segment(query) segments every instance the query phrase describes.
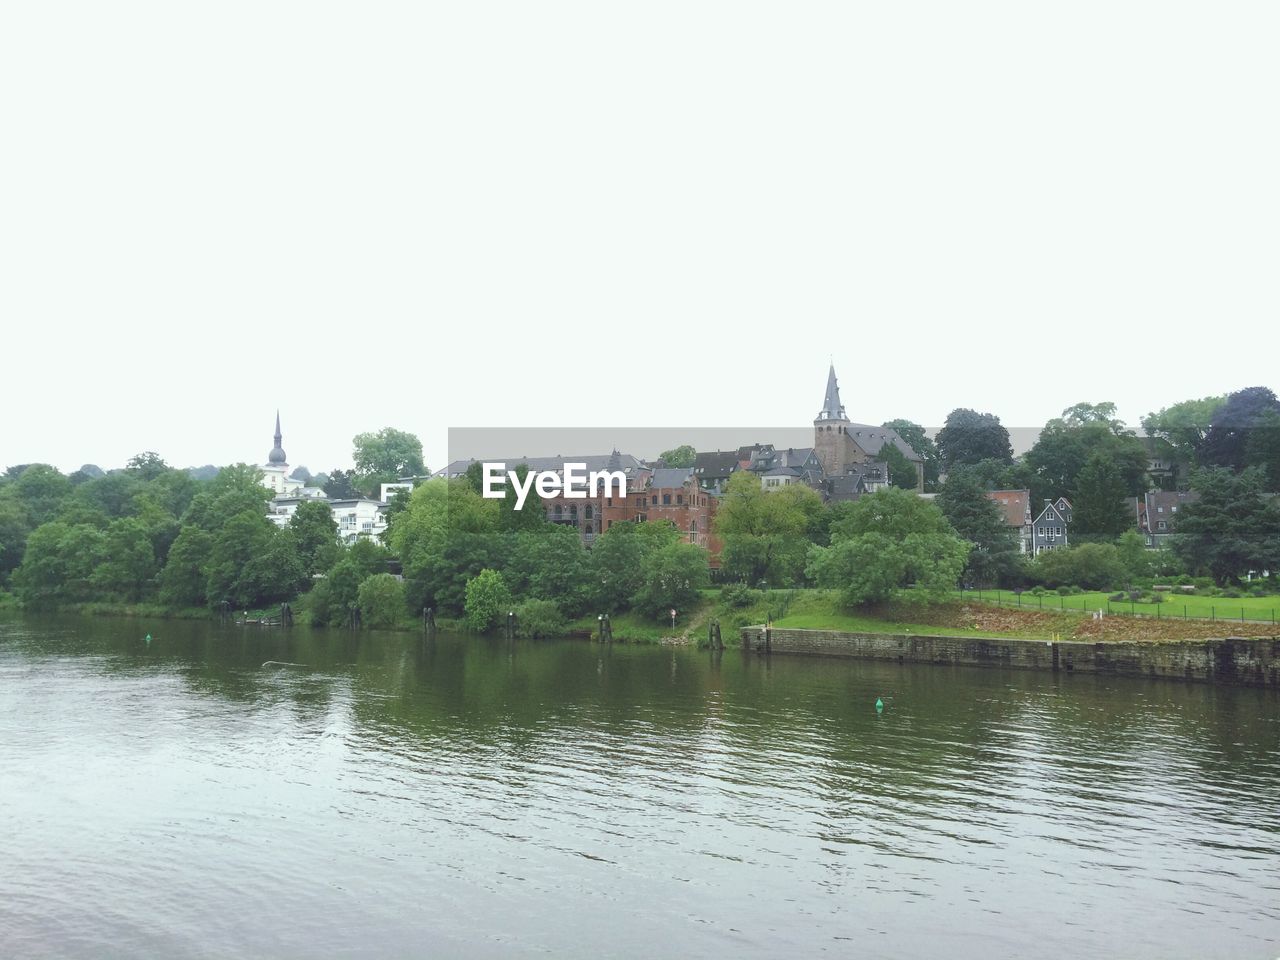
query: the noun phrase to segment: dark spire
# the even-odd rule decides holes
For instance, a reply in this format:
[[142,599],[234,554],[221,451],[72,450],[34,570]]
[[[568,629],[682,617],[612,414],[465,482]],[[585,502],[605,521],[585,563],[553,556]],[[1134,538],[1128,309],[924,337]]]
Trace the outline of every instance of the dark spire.
[[833,363],[830,367],[823,407],[816,420],[848,420],[844,408],[840,401],[838,384]]
[[282,447],[282,437],[279,411],[277,410],[276,422],[274,438],[274,445],[269,455],[268,460],[269,464],[284,464],[287,462],[285,452]]

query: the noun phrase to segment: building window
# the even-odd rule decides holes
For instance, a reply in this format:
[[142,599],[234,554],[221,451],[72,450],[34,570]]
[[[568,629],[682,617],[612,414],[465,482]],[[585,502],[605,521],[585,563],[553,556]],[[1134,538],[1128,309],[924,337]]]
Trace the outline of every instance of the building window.
[[1162,531],[1167,529],[1167,522],[1162,520],[1157,522],[1158,529]]
[[658,495],[654,494],[651,499],[651,505],[658,505]]
[[554,514],[557,519],[562,517],[563,510],[562,509],[562,505],[556,504],[554,508]]
[[593,506],[589,504],[585,506],[584,515],[586,519],[593,519]]
[[676,499],[677,504],[683,504],[683,494],[677,494]]
[[664,494],[662,497],[663,505],[671,505],[671,494]]
[[584,532],[587,536],[593,535],[593,525],[589,523],[585,525]]

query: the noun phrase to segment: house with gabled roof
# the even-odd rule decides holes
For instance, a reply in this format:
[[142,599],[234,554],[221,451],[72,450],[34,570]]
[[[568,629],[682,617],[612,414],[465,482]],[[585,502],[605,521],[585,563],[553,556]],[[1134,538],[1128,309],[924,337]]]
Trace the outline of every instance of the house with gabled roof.
[[1044,551],[1068,547],[1068,529],[1070,522],[1069,513],[1065,512],[1060,505],[1068,502],[1063,497],[1056,502],[1046,499],[1042,510],[1032,523],[1032,555],[1037,556]]
[[705,490],[722,489],[731,475],[742,468],[741,463],[742,459],[738,451],[715,451],[696,454],[693,473],[700,487]]
[[1033,549],[1032,534],[1033,522],[1030,489],[1020,490],[998,490],[986,491],[986,497],[995,503],[1006,526],[1017,533],[1020,549],[1023,554],[1030,554]]

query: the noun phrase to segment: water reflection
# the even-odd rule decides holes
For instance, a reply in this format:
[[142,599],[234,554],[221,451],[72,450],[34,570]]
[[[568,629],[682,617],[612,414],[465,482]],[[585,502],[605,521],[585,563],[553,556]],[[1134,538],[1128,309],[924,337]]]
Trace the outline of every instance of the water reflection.
[[1275,956],[1280,918],[1280,703],[1272,692],[1071,676],[750,656],[683,649],[312,631],[268,631],[201,624],[31,620],[0,623],[0,820],[21,824],[0,880],[0,939],[24,953],[328,956],[346,953],[588,956],[842,954],[979,956],[1088,952],[1134,956]]

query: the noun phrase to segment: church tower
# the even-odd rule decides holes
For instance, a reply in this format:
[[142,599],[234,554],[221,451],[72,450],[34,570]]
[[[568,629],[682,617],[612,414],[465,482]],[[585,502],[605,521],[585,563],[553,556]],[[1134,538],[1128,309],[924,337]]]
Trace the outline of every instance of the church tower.
[[847,430],[850,423],[840,398],[837,378],[832,364],[830,370],[822,409],[814,420],[814,450],[827,476],[844,475],[849,467],[860,460]]
[[273,465],[279,465],[283,467],[287,467],[287,461],[285,452],[282,447],[282,436],[279,411],[277,411],[274,438],[274,445],[269,454],[268,460],[268,464]]
[[269,453],[267,463],[262,466],[263,482],[276,496],[286,496],[294,494],[303,486],[302,482],[290,477],[286,454],[282,447],[282,436],[279,411],[277,412],[273,447]]

